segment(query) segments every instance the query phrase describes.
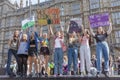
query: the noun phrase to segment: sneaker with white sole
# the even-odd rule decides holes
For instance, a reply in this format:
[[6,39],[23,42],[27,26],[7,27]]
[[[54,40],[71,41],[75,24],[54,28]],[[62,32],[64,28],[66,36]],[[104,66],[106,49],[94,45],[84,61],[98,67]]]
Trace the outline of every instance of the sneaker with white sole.
[[57,77],[59,75],[54,74],[54,77]]
[[89,73],[88,72],[87,77],[91,77],[93,76]]
[[59,77],[63,77],[62,73],[61,75],[60,73]]
[[85,76],[84,72],[81,72],[81,77],[84,77]]

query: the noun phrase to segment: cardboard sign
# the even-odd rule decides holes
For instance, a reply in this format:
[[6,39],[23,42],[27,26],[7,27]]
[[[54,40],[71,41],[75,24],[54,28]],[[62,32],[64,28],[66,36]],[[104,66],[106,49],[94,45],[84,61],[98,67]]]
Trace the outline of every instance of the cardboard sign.
[[104,13],[100,14],[90,15],[89,18],[91,28],[96,28],[100,27],[109,26],[110,25],[109,20],[109,13]]
[[81,19],[77,18],[74,18],[70,20],[70,24],[69,33],[71,33],[75,31],[76,32],[81,32],[82,31],[81,27],[81,23],[82,23]]
[[[38,24],[40,25],[54,24],[60,24],[60,12],[59,8],[51,8],[49,9],[43,10],[39,10],[37,11],[38,15]],[[46,23],[47,20],[47,24]],[[41,22],[42,22],[42,23],[41,24]],[[45,22],[45,23],[44,24],[44,22]]]

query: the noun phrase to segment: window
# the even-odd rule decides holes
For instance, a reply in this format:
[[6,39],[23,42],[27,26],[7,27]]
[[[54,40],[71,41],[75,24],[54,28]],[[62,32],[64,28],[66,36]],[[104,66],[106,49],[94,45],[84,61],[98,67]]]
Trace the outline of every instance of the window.
[[22,20],[24,20],[24,16],[22,16],[24,15],[20,16],[20,22],[21,24]]
[[90,9],[95,9],[100,7],[100,0],[90,0]]
[[63,16],[64,14],[64,7],[65,6],[61,5],[60,10],[60,15]]
[[4,53],[8,53],[8,44],[4,44]]
[[55,28],[56,31],[61,31],[60,25],[56,25]]
[[43,34],[44,33],[48,33],[48,27],[47,26],[43,26],[42,29]]
[[10,17],[8,17],[6,23],[6,27],[9,27],[10,25],[10,19],[11,21]]
[[115,43],[120,43],[120,31],[115,31]]
[[80,3],[75,3],[74,4],[73,3],[71,7],[72,11],[72,14],[80,14]]
[[112,13],[112,16],[113,24],[120,24],[120,12],[115,12],[117,13]]
[[2,21],[1,19],[0,22],[0,27],[2,27],[2,24],[1,26],[2,23],[1,24]]
[[5,32],[5,39],[9,39],[11,34],[10,32]]
[[111,0],[111,7],[120,6],[120,0]]
[[0,33],[0,40],[2,40],[2,33]]
[[[2,12],[2,7],[0,6],[0,13]],[[0,15],[1,15],[1,14]]]
[[10,24],[10,26],[14,26],[15,22],[16,21],[14,17],[9,18],[11,19],[10,22],[9,26]]
[[103,0],[103,5],[101,6],[105,7],[108,7],[110,2],[109,0]]
[[0,53],[2,53],[2,44],[0,44]]

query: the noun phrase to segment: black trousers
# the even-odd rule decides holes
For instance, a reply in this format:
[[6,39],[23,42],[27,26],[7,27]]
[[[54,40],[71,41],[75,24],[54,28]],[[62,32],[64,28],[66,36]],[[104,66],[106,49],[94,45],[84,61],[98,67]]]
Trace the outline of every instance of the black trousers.
[[21,75],[27,75],[27,63],[28,55],[23,54],[19,54],[18,57],[18,73]]

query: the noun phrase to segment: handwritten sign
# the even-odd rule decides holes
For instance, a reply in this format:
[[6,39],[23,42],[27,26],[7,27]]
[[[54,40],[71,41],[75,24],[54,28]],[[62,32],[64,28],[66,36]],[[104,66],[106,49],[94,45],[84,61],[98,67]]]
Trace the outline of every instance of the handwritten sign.
[[108,26],[110,25],[109,20],[109,13],[101,13],[103,14],[99,14],[91,15],[89,16],[90,26],[93,28],[101,27]]
[[74,31],[77,32],[81,32],[81,29],[82,19],[76,18],[74,18],[70,20],[70,24],[69,33],[73,33]]

